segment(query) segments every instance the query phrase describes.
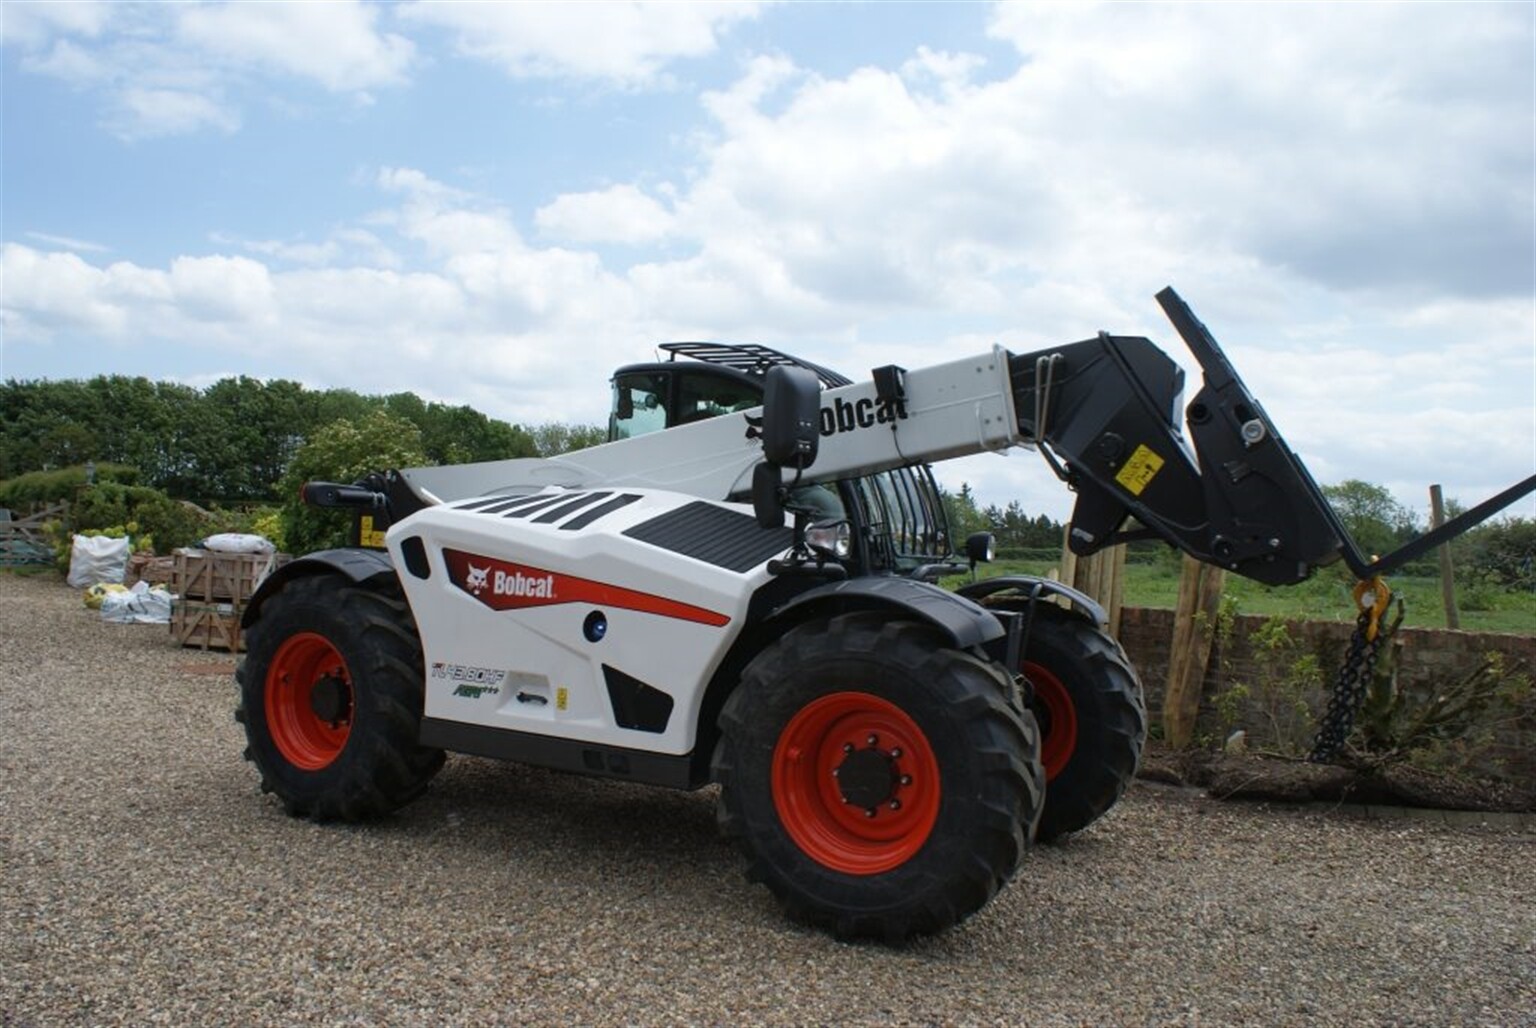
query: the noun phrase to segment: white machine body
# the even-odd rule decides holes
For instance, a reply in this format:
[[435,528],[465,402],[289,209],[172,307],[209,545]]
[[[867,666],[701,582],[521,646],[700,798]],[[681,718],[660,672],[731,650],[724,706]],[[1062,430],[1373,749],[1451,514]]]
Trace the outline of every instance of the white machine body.
[[762,532],[746,507],[653,490],[570,490],[550,487],[511,497],[503,494],[442,503],[418,512],[390,529],[386,540],[396,567],[409,568],[404,541],[419,540],[427,575],[403,570],[400,576],[424,642],[427,718],[678,756],[692,750],[702,695],[715,668],[742,628],[752,596],[770,577],[765,564],[789,547],[789,532]]

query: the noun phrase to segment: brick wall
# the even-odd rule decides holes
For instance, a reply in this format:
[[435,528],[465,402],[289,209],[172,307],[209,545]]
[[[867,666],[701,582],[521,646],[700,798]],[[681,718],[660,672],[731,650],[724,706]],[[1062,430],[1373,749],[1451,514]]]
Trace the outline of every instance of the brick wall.
[[[1401,628],[1393,641],[1398,652],[1399,686],[1410,695],[1426,695],[1466,676],[1489,652],[1501,653],[1506,669],[1520,669],[1536,677],[1536,636],[1409,628]],[[1198,732],[1211,736],[1223,730],[1212,700],[1234,683],[1255,684],[1285,671],[1272,665],[1271,650],[1253,645],[1253,637],[1270,619],[1258,616],[1238,616],[1227,639],[1217,641],[1203,689]],[[1126,608],[1122,611],[1119,638],[1141,675],[1153,724],[1159,723],[1167,677],[1174,616],[1171,609]],[[1286,630],[1293,643],[1281,664],[1309,655],[1315,659],[1325,682],[1331,684],[1345,653],[1353,624],[1319,621],[1287,621]],[[1536,698],[1531,698],[1519,723],[1501,734],[1494,758],[1503,762],[1505,776],[1536,784]],[[1250,700],[1239,723],[1248,732],[1251,745],[1272,745],[1276,717],[1285,729],[1288,712]],[[1327,695],[1318,693],[1306,697],[1314,713],[1322,711]],[[1309,731],[1316,722],[1300,726]]]

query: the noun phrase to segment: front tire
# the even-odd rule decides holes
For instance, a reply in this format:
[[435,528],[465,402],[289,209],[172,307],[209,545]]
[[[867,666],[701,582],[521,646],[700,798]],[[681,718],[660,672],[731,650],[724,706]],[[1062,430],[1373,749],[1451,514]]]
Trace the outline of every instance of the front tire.
[[291,815],[354,821],[389,813],[420,795],[444,762],[443,751],[417,745],[424,700],[422,649],[407,605],[396,584],[362,586],[335,574],[297,578],[266,599],[246,633],[247,653],[236,674],[241,696],[235,719],[244,725],[249,746],[244,753],[260,770],[262,791],[276,794]]
[[1047,781],[1045,801],[1036,836],[1042,843],[1085,828],[1105,814],[1120,798],[1136,774],[1148,727],[1140,682],[1118,642],[1083,619],[1042,604],[1037,607],[1021,669],[1032,688],[1031,710],[1035,713],[1042,735],[1042,759]]
[[945,929],[979,909],[999,890],[1020,860],[1042,803],[1043,783],[1034,718],[1010,699],[1014,686],[998,666],[948,647],[931,627],[869,614],[852,614],[796,627],[754,659],[723,709],[714,772],[722,787],[719,810],[721,829],[740,844],[750,862],[748,877],[765,882],[792,916],[845,937],[876,937],[892,941]]

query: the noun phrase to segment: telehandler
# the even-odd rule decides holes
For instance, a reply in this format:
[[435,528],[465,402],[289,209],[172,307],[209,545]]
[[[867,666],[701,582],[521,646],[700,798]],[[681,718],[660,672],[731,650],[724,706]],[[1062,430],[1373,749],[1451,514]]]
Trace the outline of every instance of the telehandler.
[[1140,682],[1094,600],[1058,582],[1025,576],[990,578],[950,591],[935,583],[989,558],[990,536],[970,537],[957,557],[928,462],[1016,446],[1035,448],[1077,495],[1068,544],[1081,555],[1130,539],[1158,538],[1201,560],[1269,584],[1295,583],[1339,559],[1368,582],[1536,489],[1536,475],[1386,558],[1368,562],[1351,541],[1314,482],[1188,306],[1169,288],[1157,297],[1203,370],[1203,383],[1178,425],[1184,373],[1147,338],[1106,335],[1026,355],[994,350],[917,370],[880,366],[862,383],[762,346],[668,343],[669,360],[617,371],[608,443],[558,457],[381,471],[353,484],[307,483],[306,502],[354,511],[356,546],[305,555],[268,577],[243,612],[248,652],[238,671],[239,710],[262,786],[296,816],[353,821],[389,813],[421,794],[452,751],[683,789],[719,784],[718,822],[791,915],[845,937],[901,938],[944,930],[982,907],[1014,873],[1029,843],[1084,829],[1114,805],[1135,773],[1148,727]]

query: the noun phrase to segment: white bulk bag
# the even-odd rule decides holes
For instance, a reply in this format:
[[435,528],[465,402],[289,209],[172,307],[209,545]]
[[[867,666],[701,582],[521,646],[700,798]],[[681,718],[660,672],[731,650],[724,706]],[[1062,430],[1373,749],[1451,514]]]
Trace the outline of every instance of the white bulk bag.
[[82,588],[101,583],[122,583],[128,558],[130,554],[130,541],[126,538],[93,537],[76,534],[72,539],[71,561],[67,581],[71,587]]

